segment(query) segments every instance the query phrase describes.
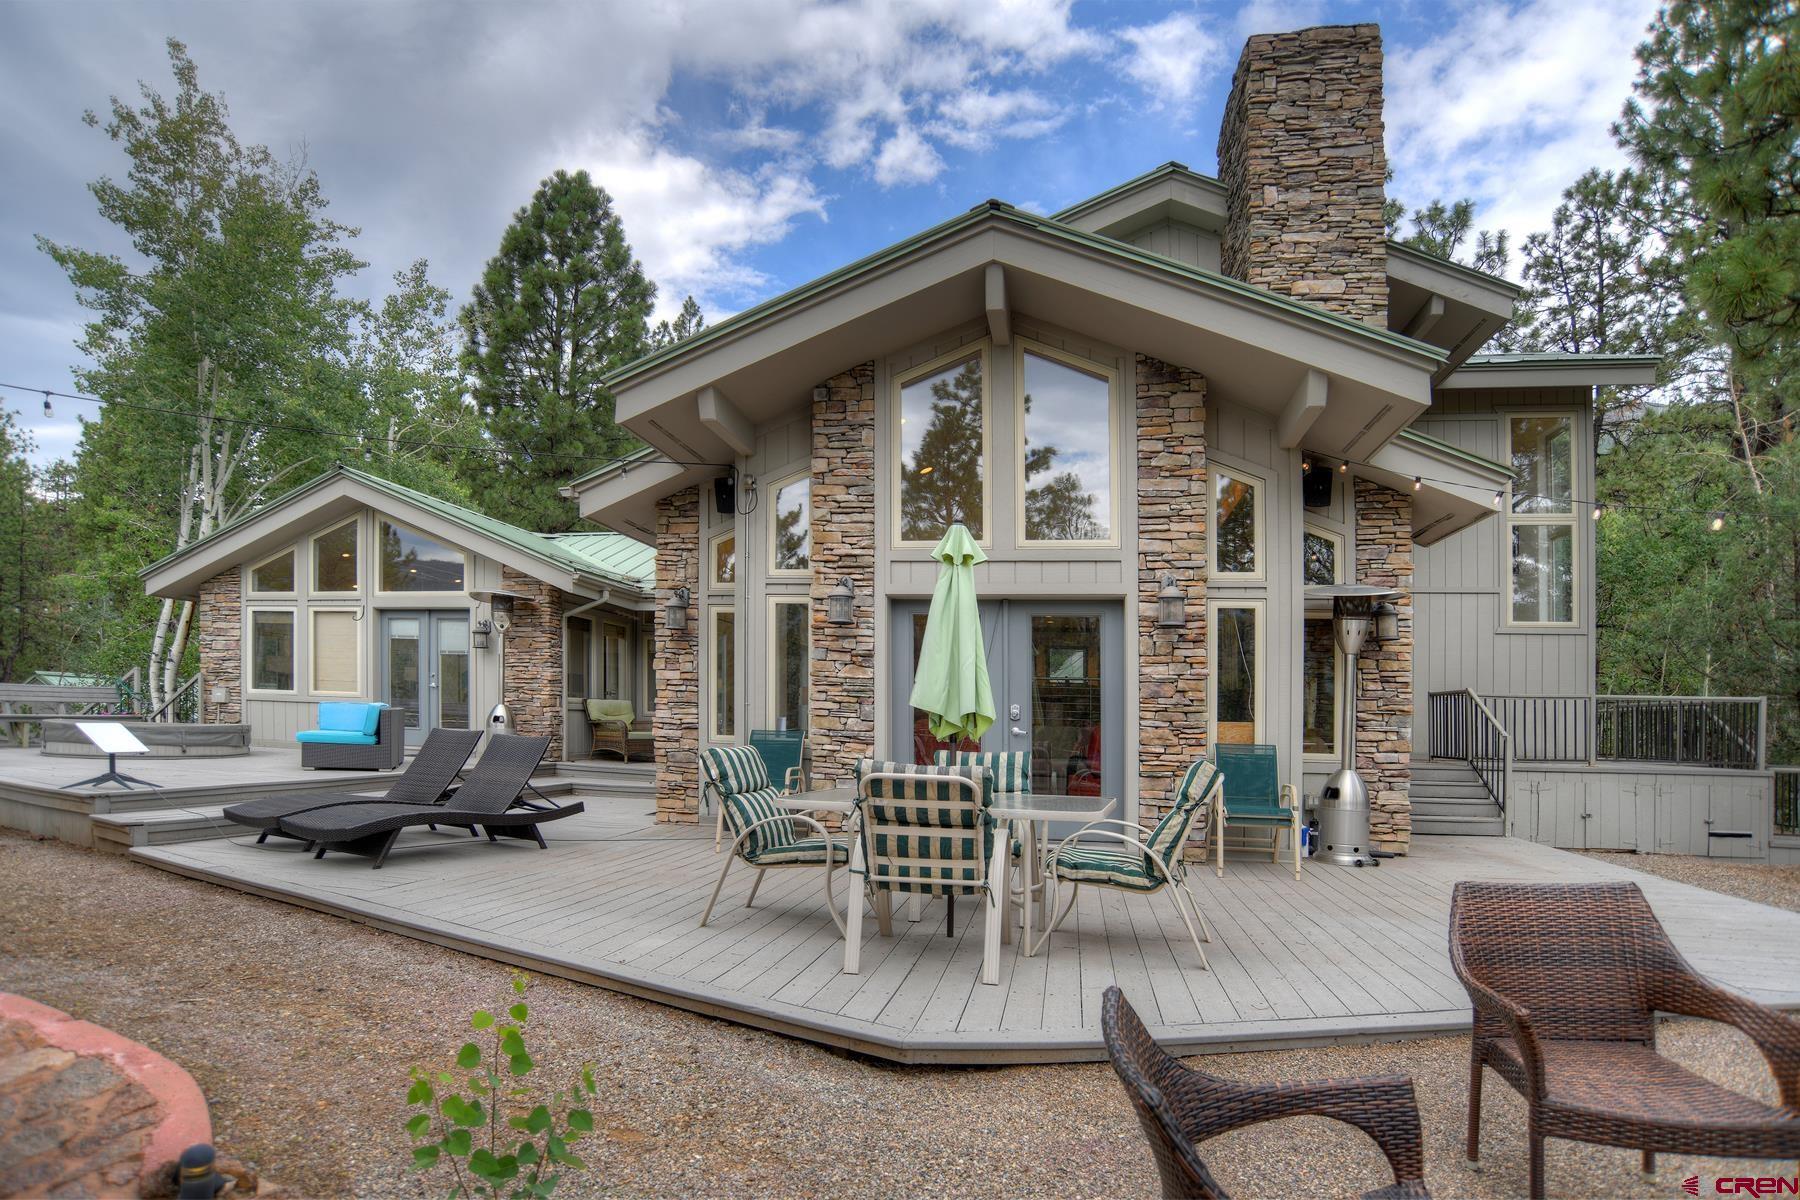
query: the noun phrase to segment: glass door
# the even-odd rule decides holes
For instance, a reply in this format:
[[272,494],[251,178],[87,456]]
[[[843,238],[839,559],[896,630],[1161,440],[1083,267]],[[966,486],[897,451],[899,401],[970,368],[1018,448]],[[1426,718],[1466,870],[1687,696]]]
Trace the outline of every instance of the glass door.
[[433,671],[429,682],[436,695],[435,727],[454,729],[471,728],[471,703],[468,617],[466,613],[433,614],[431,621]]
[[399,711],[407,745],[419,745],[424,737],[423,720],[427,710],[425,691],[425,639],[427,631],[421,614],[384,613],[381,620],[382,643],[382,700]]
[[471,704],[468,618],[466,612],[442,613],[404,612],[382,614],[382,699],[400,712],[407,746],[418,746],[431,728],[470,728]]

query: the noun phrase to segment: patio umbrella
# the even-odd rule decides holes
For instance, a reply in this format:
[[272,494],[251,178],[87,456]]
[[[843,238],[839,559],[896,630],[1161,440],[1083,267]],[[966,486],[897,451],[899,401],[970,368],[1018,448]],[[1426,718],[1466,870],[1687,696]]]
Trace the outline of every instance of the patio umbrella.
[[967,529],[960,523],[951,525],[932,552],[941,565],[929,611],[910,704],[926,713],[932,736],[949,742],[962,737],[978,741],[992,724],[996,714],[987,667],[972,567],[987,558]]

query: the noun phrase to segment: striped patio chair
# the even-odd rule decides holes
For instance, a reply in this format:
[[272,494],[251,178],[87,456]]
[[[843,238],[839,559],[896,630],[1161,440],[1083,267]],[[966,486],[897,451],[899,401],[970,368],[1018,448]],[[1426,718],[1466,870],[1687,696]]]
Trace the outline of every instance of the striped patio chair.
[[754,747],[738,745],[717,745],[708,747],[700,754],[703,773],[702,798],[710,798],[716,809],[715,853],[722,847],[726,819],[726,798],[736,794],[776,789],[770,778],[764,759]]
[[1072,884],[1067,901],[1030,952],[1036,954],[1072,911],[1081,885],[1095,886],[1148,895],[1169,887],[1172,901],[1194,941],[1203,969],[1210,969],[1201,942],[1211,940],[1211,932],[1190,890],[1182,850],[1198,820],[1203,831],[1216,790],[1222,786],[1222,777],[1213,763],[1203,759],[1189,767],[1174,794],[1174,806],[1151,828],[1118,818],[1088,823],[1054,851],[1045,865],[1048,907],[1054,912],[1054,891],[1062,883]]
[[[852,855],[851,874],[862,876],[863,892],[872,895],[881,934],[891,936],[891,894],[953,897],[957,892],[973,892],[983,897],[984,937],[982,983],[997,984],[1001,923],[1000,895],[1005,885],[1005,838],[998,838],[990,811],[994,794],[992,774],[983,766],[944,767],[862,759],[856,768],[858,832]],[[862,900],[853,883],[843,972],[858,974],[861,948]],[[954,921],[953,907],[947,913],[947,924]]]
[[[832,883],[835,871],[849,862],[849,844],[834,839],[830,831],[815,818],[783,809],[777,802],[782,793],[773,787],[756,790],[725,793],[720,805],[734,838],[700,924],[707,925],[733,862],[740,860],[757,871],[744,907],[751,907],[766,870],[782,868],[823,869],[827,911],[842,933],[845,927],[837,910]],[[803,825],[817,832],[814,836],[800,836]]]
[[[1032,793],[1031,778],[1032,753],[1027,751],[990,752],[938,749],[934,755],[935,766],[985,766],[993,775],[995,797]],[[1022,925],[1025,907],[1029,897],[1024,874],[1023,847],[1015,841],[1011,849],[1017,882],[1007,893]],[[1040,828],[1040,863],[1047,852],[1048,828]],[[1035,889],[1042,881],[1032,881],[1031,887]]]

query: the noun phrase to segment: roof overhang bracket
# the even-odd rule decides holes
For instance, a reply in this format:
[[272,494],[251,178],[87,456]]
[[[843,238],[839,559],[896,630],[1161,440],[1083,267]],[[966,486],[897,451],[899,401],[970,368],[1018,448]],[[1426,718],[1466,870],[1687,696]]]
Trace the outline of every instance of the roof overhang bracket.
[[998,263],[990,261],[985,268],[985,308],[991,339],[996,346],[1009,345],[1011,336],[1010,314],[1007,302],[1004,268]]
[[697,396],[698,417],[703,426],[733,449],[739,456],[750,456],[755,450],[754,426],[736,406],[731,403],[717,387],[709,386],[701,389]]
[[1283,449],[1293,449],[1299,446],[1318,418],[1326,410],[1329,387],[1329,377],[1317,369],[1307,369],[1281,412],[1277,424],[1277,442]]
[[1446,313],[1447,302],[1443,296],[1433,293],[1410,320],[1403,331],[1406,336],[1422,341],[1431,330]]

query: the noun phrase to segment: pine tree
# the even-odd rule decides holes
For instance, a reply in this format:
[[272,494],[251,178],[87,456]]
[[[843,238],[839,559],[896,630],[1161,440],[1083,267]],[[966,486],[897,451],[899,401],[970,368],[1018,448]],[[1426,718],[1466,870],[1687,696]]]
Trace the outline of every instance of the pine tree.
[[932,385],[931,416],[912,464],[901,464],[902,509],[901,538],[911,541],[936,541],[952,523],[962,522],[976,538],[981,538],[982,491],[981,468],[982,438],[982,387],[980,359],[972,359],[952,376],[935,380]]
[[695,298],[691,294],[685,298],[682,306],[674,322],[666,320],[659,322],[651,337],[651,349],[661,349],[692,336],[704,328],[705,318]]
[[632,449],[637,440],[614,422],[614,398],[600,381],[606,372],[641,355],[649,345],[649,319],[656,290],[632,254],[609,196],[583,172],[558,172],[541,183],[529,204],[518,211],[461,315],[464,344],[463,360],[487,439],[498,452],[496,456],[470,456],[464,475],[474,502],[494,516],[537,531],[562,531],[577,524],[577,513],[557,492],[567,479]]

